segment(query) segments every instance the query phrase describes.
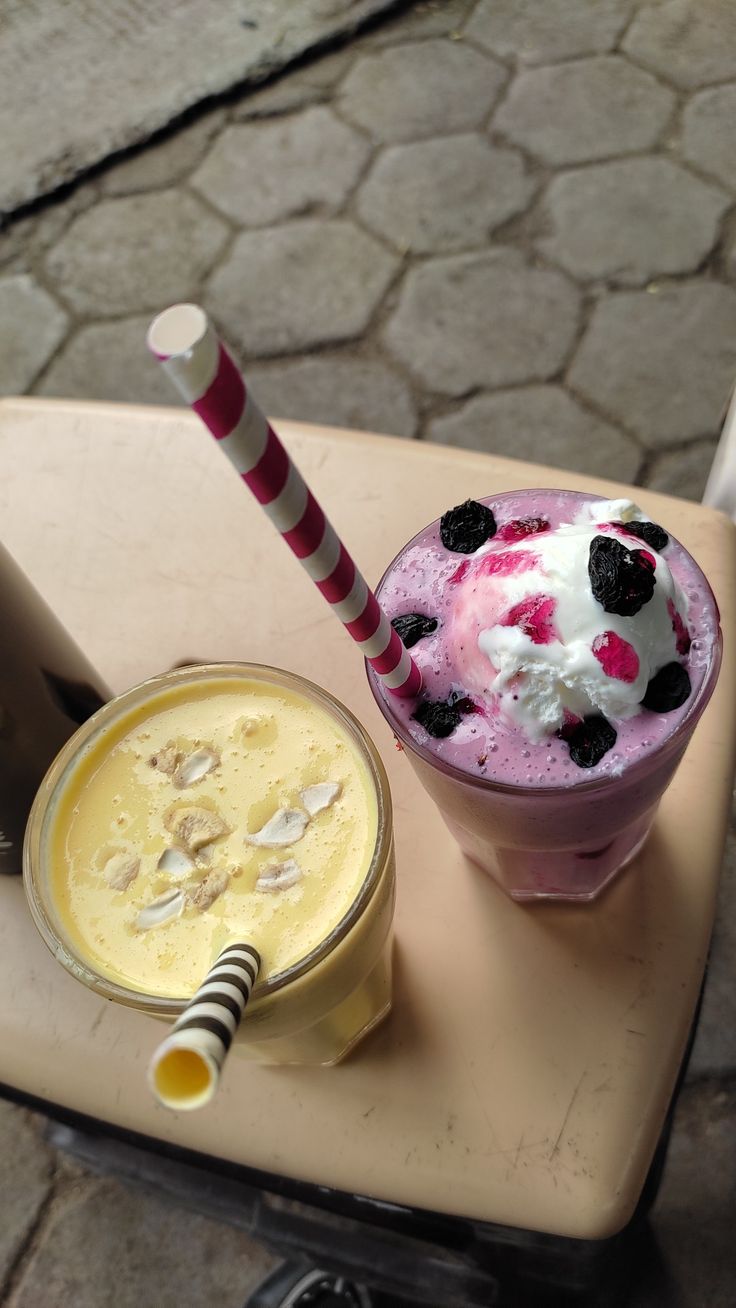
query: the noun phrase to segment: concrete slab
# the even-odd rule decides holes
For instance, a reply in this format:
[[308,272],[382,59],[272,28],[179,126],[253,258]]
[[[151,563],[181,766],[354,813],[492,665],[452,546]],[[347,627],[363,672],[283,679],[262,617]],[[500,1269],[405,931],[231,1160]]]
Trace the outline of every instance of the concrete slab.
[[0,213],[9,212],[57,188],[110,155],[145,139],[202,101],[244,83],[257,84],[312,48],[352,32],[370,17],[393,8],[397,0],[301,0],[297,17],[291,0],[219,0],[216,5],[204,6],[196,0],[179,0],[174,10],[168,0],[154,0],[143,6],[135,0],[111,0],[91,8],[86,0],[54,0],[50,3],[18,4],[6,8],[0,58],[0,113],[4,126],[0,141]]

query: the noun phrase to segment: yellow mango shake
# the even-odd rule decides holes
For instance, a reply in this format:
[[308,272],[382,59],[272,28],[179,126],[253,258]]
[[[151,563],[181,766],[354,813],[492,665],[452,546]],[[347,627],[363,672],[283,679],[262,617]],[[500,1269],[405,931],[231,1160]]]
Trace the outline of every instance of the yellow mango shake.
[[106,706],[66,747],[43,786],[29,827],[27,871],[36,921],[47,939],[50,927],[80,978],[118,999],[172,1017],[197,990],[223,948],[237,939],[252,942],[262,957],[261,973],[239,1035],[255,1056],[275,1061],[335,1061],[390,1006],[388,940],[393,900],[393,854],[382,769],[370,743],[348,713],[312,684],[271,669],[236,664],[188,668],[154,679]]

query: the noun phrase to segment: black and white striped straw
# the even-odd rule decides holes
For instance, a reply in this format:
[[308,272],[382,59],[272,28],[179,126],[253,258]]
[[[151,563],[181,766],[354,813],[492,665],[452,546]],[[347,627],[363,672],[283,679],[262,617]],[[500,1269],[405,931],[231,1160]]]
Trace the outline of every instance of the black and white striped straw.
[[175,1023],[170,1033],[157,1049],[149,1067],[149,1084],[162,1105],[178,1110],[190,1110],[204,1105],[211,1099],[217,1087],[223,1063],[239,1025],[261,965],[260,954],[251,944],[234,942],[223,950],[201,986]]

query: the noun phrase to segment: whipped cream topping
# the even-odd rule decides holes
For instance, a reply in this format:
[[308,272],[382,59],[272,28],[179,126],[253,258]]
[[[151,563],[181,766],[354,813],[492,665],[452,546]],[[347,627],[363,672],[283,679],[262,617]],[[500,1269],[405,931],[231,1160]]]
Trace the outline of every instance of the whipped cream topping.
[[[612,720],[632,718],[639,710],[650,678],[662,667],[678,658],[678,645],[686,635],[688,601],[674,579],[665,558],[640,539],[626,533],[624,523],[648,520],[630,500],[587,502],[570,523],[508,543],[492,539],[474,554],[458,589],[448,632],[458,668],[469,691],[495,702],[503,715],[532,741],[540,741],[565,725],[571,719],[598,713]],[[588,569],[591,541],[598,536],[612,536],[630,551],[643,550],[655,567],[654,594],[633,617],[607,612],[593,594]]]

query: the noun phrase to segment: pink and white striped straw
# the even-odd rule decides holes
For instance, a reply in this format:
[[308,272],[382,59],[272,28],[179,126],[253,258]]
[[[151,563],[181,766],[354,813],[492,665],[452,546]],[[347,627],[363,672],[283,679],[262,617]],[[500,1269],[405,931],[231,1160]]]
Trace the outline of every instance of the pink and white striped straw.
[[270,424],[257,406],[237,366],[216,335],[204,311],[194,304],[178,304],[164,311],[150,324],[147,343],[189,405],[194,409],[245,482],[387,688],[400,697],[414,697],[422,687],[421,674]]

